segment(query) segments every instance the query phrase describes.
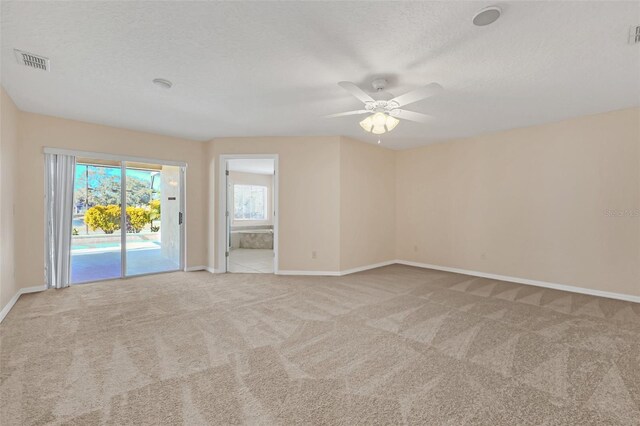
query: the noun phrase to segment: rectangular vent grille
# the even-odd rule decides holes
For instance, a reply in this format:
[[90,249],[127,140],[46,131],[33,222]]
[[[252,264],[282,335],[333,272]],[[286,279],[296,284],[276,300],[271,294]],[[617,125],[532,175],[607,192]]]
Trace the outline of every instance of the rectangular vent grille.
[[40,56],[26,52],[14,49],[16,57],[18,63],[26,66],[46,71],[49,71],[50,67],[49,59],[45,57]]
[[629,43],[632,44],[640,43],[640,25],[632,27],[631,28],[630,30]]

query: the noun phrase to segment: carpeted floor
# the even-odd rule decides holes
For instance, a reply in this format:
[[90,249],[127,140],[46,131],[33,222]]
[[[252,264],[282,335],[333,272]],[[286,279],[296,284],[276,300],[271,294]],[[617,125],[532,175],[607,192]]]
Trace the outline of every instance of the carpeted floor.
[[342,277],[299,277],[247,274],[175,273],[87,285],[22,296],[0,327],[0,368],[1,424],[153,424],[418,424],[554,425],[640,424],[640,305],[442,272],[396,265]]

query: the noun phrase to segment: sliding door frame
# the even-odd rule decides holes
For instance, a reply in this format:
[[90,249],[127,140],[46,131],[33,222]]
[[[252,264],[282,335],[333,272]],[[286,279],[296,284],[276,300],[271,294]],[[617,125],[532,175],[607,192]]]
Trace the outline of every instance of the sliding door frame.
[[85,157],[102,160],[122,161],[131,162],[158,164],[162,165],[183,167],[187,168],[187,163],[183,161],[164,160],[155,158],[143,157],[105,153],[95,152],[76,150],[45,147],[42,153],[49,154],[57,154],[68,155],[78,157]]
[[[121,228],[121,266],[120,277],[114,279],[123,279],[160,273],[180,271],[186,271],[186,258],[187,254],[186,245],[186,229],[187,225],[186,216],[186,177],[187,163],[181,161],[163,160],[151,158],[104,153],[74,150],[45,147],[42,153],[49,154],[59,154],[87,158],[102,160],[118,161],[120,163],[121,181],[121,216],[120,220]],[[178,269],[170,271],[165,271],[131,275],[126,274],[126,200],[127,196],[126,187],[126,162],[145,163],[180,167],[180,203],[179,210],[182,215],[182,222],[179,229],[180,249]],[[115,278],[108,278],[108,279],[84,282],[82,284],[93,282],[109,280]],[[45,216],[45,224],[47,219]]]
[[121,185],[121,206],[120,223],[121,245],[120,256],[121,254],[121,271],[120,278],[127,278],[126,270],[127,271],[126,265],[127,263],[127,248],[126,244],[127,238],[126,211],[127,204],[126,167],[126,161],[120,161]]

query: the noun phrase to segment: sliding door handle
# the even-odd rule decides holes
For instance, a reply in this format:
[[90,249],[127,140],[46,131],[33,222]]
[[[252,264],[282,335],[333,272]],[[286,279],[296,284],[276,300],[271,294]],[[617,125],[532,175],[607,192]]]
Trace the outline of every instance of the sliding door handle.
[[181,212],[179,212],[179,223],[177,224],[181,225],[183,222],[183,213]]

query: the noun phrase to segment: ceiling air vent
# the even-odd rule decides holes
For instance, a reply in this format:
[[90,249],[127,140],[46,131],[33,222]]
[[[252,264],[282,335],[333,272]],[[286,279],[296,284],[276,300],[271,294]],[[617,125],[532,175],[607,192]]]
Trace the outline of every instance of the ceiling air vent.
[[640,25],[636,26],[633,26],[630,28],[629,41],[630,44],[635,44],[640,43]]
[[48,58],[40,56],[26,52],[16,49],[14,49],[16,57],[18,63],[26,66],[42,70],[49,71],[50,67],[50,63]]

